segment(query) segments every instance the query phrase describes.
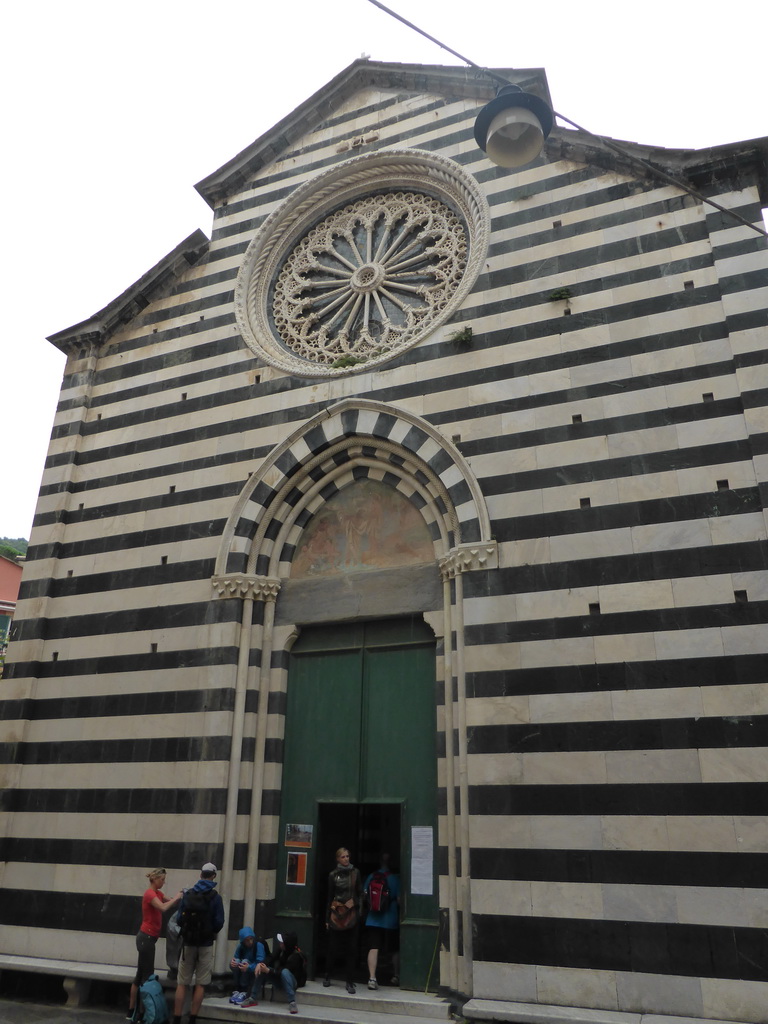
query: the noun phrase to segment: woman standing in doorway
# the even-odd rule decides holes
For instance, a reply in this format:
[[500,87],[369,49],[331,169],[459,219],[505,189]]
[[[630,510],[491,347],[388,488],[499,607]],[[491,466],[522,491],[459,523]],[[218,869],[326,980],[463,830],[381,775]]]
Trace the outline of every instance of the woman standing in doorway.
[[343,847],[336,851],[336,867],[329,873],[326,913],[326,928],[328,932],[328,942],[326,972],[323,984],[326,988],[331,985],[330,974],[338,958],[343,958],[347,993],[355,994],[354,978],[356,966],[359,918],[362,893],[362,882],[359,870],[351,864],[349,850]]
[[161,890],[166,878],[166,869],[158,868],[146,873],[149,884],[142,897],[142,923],[136,938],[138,957],[137,971],[130,990],[129,1007],[126,1019],[132,1019],[140,985],[154,973],[155,947],[162,928],[162,913],[176,905],[182,897],[181,891],[173,898],[167,899]]

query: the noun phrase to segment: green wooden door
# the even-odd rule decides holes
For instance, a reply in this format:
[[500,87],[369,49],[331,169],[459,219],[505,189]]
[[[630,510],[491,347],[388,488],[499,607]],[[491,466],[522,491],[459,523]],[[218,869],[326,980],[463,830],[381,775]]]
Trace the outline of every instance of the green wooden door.
[[[392,845],[392,836],[376,835],[376,821],[399,822],[398,848],[389,850],[399,861],[401,884],[401,987],[424,988],[433,963],[437,932],[437,895],[434,850],[431,858],[420,857],[414,879],[412,837],[436,841],[435,658],[433,635],[421,621],[408,619],[306,629],[295,646],[290,661],[278,863],[277,900],[278,927],[293,928],[310,955],[322,951],[313,949],[322,930],[317,927],[325,897],[325,880],[334,863],[332,852],[338,845],[350,846],[353,861],[364,874],[376,867],[374,862],[383,845]],[[286,845],[288,825],[312,825],[312,846]],[[430,987],[437,987],[434,971]]]

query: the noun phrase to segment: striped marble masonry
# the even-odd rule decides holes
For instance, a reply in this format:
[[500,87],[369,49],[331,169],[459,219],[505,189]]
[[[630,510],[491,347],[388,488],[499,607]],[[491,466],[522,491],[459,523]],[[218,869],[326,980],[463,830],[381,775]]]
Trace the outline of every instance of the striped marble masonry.
[[[53,947],[78,960],[132,964],[143,871],[160,863],[169,868],[168,892],[191,883],[204,860],[222,862],[242,599],[211,592],[216,572],[289,576],[292,556],[319,499],[291,526],[290,509],[307,499],[316,478],[301,472],[328,448],[350,438],[360,443],[333,456],[339,479],[322,490],[322,501],[362,477],[383,480],[422,510],[436,547],[484,540],[475,478],[498,550],[498,567],[467,572],[447,589],[462,608],[471,915],[472,963],[457,950],[475,997],[762,1022],[768,983],[768,562],[766,503],[768,472],[768,268],[765,239],[672,186],[616,162],[558,127],[539,161],[515,173],[494,167],[476,147],[471,131],[481,98],[422,69],[417,89],[408,65],[353,64],[346,90],[294,131],[276,135],[260,167],[233,182],[214,203],[212,234],[150,299],[93,341],[73,334],[61,342],[68,354],[3,681],[0,938],[5,952],[46,957]],[[266,365],[242,342],[233,307],[237,272],[258,227],[305,181],[355,156],[393,148],[422,150],[453,160],[478,181],[489,203],[492,233],[484,268],[456,317],[381,367],[345,376],[300,379]],[[275,889],[290,628],[278,620],[266,730],[257,898],[268,916]],[[742,144],[712,152],[669,151],[667,162],[699,190],[757,224],[767,185],[757,146]],[[262,647],[254,639],[244,714],[233,875],[225,879],[231,937],[242,924]],[[448,909],[445,708],[438,706],[441,908]],[[269,513],[268,543],[254,564],[250,543]],[[441,984],[449,989],[447,932],[441,948]],[[472,327],[471,344],[450,339],[461,327]],[[255,603],[254,630],[262,629],[263,604]],[[455,534],[440,524],[455,509]],[[436,673],[444,667],[440,635]]]

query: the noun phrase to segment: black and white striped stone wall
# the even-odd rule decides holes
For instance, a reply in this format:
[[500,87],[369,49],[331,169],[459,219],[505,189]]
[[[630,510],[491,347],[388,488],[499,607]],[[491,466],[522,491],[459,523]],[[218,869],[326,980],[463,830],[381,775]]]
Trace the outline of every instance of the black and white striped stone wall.
[[[330,403],[359,397],[426,420],[461,452],[481,486],[499,552],[499,568],[465,575],[464,602],[474,995],[491,998],[763,1021],[768,963],[768,758],[768,575],[766,571],[766,250],[761,238],[671,187],[611,166],[561,157],[553,140],[549,157],[515,174],[491,167],[471,139],[478,100],[373,84],[361,87],[216,207],[209,250],[181,270],[170,287],[96,345],[72,344],[46,465],[3,687],[0,947],[8,952],[48,957],[53,944],[77,959],[130,964],[143,872],[159,863],[169,868],[169,889],[191,883],[203,860],[221,860],[241,601],[211,598],[211,580],[226,523],[249,478],[285,437]],[[477,177],[488,197],[493,222],[487,265],[456,320],[380,370],[335,380],[299,381],[259,363],[237,334],[232,291],[242,256],[259,224],[298,184],[355,152],[352,143],[376,134],[359,149],[418,147],[452,158]],[[284,699],[270,703],[263,810],[271,825],[259,852],[265,901],[274,889]],[[758,172],[743,161],[736,177],[706,185],[718,201],[759,223]],[[232,901],[230,932],[240,923],[250,792],[241,787],[233,877],[221,881]],[[241,781],[252,771],[257,693],[246,700]],[[471,347],[446,340],[457,325],[473,327]]]

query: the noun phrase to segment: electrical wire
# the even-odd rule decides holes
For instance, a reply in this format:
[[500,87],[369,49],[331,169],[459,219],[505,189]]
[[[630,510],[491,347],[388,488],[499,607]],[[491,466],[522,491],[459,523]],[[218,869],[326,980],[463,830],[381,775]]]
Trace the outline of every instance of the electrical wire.
[[478,65],[466,57],[454,50],[385,5],[377,0],[368,0],[372,4],[413,30],[426,38],[470,66],[476,69],[501,85],[511,85],[508,80],[489,69]]
[[[749,221],[736,212],[725,207],[697,191],[651,162],[629,152],[612,140],[592,132],[554,110],[552,115],[633,163],[640,166],[666,183],[673,185],[701,202],[710,206],[756,232],[762,236],[768,238],[768,231]],[[472,61],[411,22],[378,0],[368,0],[370,3],[478,71],[498,84],[511,85],[509,81],[495,72]]]

